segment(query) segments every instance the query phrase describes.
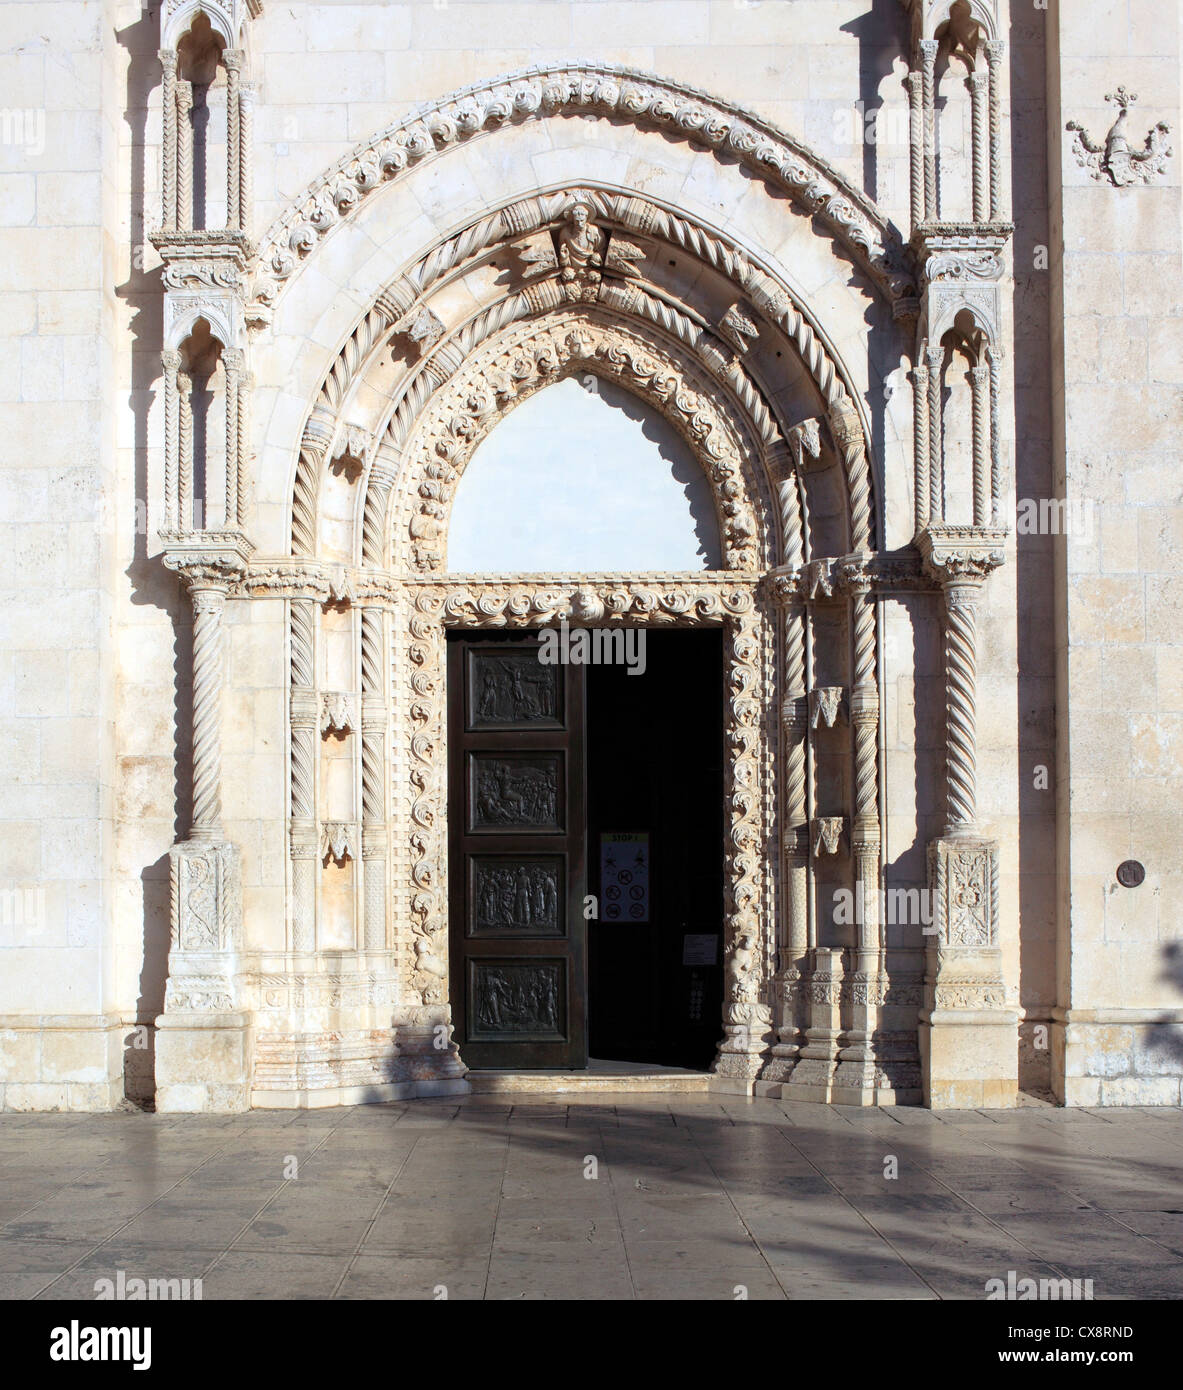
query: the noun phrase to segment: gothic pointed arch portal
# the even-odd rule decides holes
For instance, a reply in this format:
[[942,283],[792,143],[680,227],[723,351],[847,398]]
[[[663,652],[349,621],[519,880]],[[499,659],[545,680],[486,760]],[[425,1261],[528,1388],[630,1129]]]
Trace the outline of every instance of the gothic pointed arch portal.
[[[725,985],[714,1071],[727,1085],[776,1087],[804,1099],[919,1100],[916,1018],[921,978],[892,968],[878,914],[882,835],[879,753],[879,602],[887,589],[927,587],[918,556],[885,554],[882,462],[871,457],[865,397],[819,318],[771,263],[690,213],[626,190],[593,183],[553,187],[489,210],[428,247],[373,295],[329,364],[290,460],[285,555],[238,558],[233,596],[283,598],[288,619],[287,883],[283,951],[246,953],[235,996],[253,1005],[252,1103],[266,1105],[367,1099],[463,1086],[466,1067],[453,1039],[448,979],[447,806],[444,646],[449,629],[533,629],[553,625],[721,627],[725,654]],[[446,566],[451,502],[475,448],[517,404],[561,378],[586,374],[617,382],[661,414],[686,442],[711,490],[721,540],[722,568],[681,574],[454,575]],[[869,263],[863,287],[843,292],[870,305],[901,292]],[[861,905],[855,926],[836,921],[833,899],[842,891]]]

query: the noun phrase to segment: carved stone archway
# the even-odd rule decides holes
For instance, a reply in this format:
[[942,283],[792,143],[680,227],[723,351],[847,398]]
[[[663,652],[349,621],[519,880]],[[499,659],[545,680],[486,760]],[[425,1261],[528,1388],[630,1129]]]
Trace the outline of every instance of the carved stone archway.
[[[731,1085],[780,1087],[805,1099],[919,1099],[915,1021],[920,981],[891,979],[877,911],[882,837],[879,760],[878,603],[886,588],[927,586],[919,556],[882,557],[879,489],[867,448],[863,404],[822,326],[770,267],[688,214],[624,191],[582,186],[544,192],[494,210],[430,247],[380,291],[327,370],[292,467],[289,557],[243,561],[232,594],[286,599],[289,632],[288,925],[285,959],[243,965],[236,993],[254,1018],[253,1100],[257,1105],[373,1097],[463,1085],[446,996],[446,786],[441,661],[447,627],[717,623],[728,639],[727,993],[716,1072]],[[648,575],[447,576],[444,563],[451,502],[473,448],[517,402],[565,375],[586,370],[612,378],[654,405],[686,440],[712,486],[726,566],[716,574]],[[328,866],[354,874],[356,947],[344,957],[326,949],[319,908]],[[819,865],[828,883],[848,879],[865,907],[854,941],[822,946]],[[330,732],[353,748],[356,804],[334,812],[320,797],[323,740]],[[326,624],[357,651],[356,671],[328,682],[321,662]],[[850,765],[839,792],[818,781],[816,747]],[[700,268],[680,289],[657,272],[678,258]],[[787,401],[775,362],[794,360],[801,384]]]

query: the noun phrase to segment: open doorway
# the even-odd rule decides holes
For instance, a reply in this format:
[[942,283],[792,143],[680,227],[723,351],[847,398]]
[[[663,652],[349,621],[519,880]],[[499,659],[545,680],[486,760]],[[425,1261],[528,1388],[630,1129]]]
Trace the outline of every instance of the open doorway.
[[540,634],[495,632],[449,637],[449,771],[451,995],[462,1059],[472,1069],[581,1070],[592,1060],[707,1070],[715,1054],[721,1030],[723,915],[722,633],[718,630],[630,631],[626,661],[549,663],[541,654]]
[[586,692],[588,892],[596,898],[599,916],[588,923],[588,1048],[591,1058],[707,1070],[714,1057],[721,1029],[723,914],[722,634],[718,629],[644,631],[644,671],[621,664],[588,667]]

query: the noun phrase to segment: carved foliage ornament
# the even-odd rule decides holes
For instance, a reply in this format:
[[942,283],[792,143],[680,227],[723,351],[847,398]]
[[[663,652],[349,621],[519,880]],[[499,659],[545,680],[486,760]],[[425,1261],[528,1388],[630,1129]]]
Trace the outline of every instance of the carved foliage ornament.
[[675,361],[661,356],[659,344],[637,334],[582,318],[540,329],[532,324],[517,344],[493,353],[478,354],[437,398],[416,424],[417,492],[407,525],[413,567],[422,572],[443,569],[446,525],[452,497],[469,458],[479,442],[518,401],[564,376],[590,369],[615,378],[652,403],[673,423],[698,457],[712,485],[718,511],[726,568],[752,570],[759,566],[757,525],[743,474],[743,446],[738,424],[722,415],[705,389],[699,391]]
[[410,983],[426,1008],[446,1000],[447,965],[446,806],[446,745],[444,715],[444,628],[535,627],[566,621],[584,624],[639,621],[675,625],[722,622],[728,635],[726,724],[728,821],[725,839],[730,1008],[750,1015],[764,984],[764,963],[753,943],[762,942],[761,905],[764,888],[761,770],[768,756],[764,723],[767,627],[751,586],[706,581],[645,585],[617,579],[577,584],[448,587],[423,585],[416,594],[409,620],[410,814],[411,927],[415,942]]
[[819,216],[843,242],[850,246],[893,299],[911,290],[899,240],[876,208],[826,164],[758,118],[695,90],[622,67],[574,65],[514,73],[447,99],[390,128],[337,164],[268,230],[261,243],[254,297],[266,303],[274,302],[276,285],[286,281],[323,235],[349,215],[371,192],[402,172],[475,135],[509,124],[564,114],[616,118],[663,129],[736,158],[775,186],[785,188],[808,211]]

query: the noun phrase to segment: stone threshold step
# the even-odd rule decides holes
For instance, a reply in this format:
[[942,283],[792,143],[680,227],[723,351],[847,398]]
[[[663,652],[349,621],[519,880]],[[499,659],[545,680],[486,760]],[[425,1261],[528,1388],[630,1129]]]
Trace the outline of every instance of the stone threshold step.
[[466,1078],[474,1094],[506,1093],[510,1092],[544,1094],[575,1092],[708,1092],[714,1079],[709,1073],[667,1067],[593,1063],[588,1070],[574,1071],[539,1070],[523,1071],[501,1070],[470,1070]]

